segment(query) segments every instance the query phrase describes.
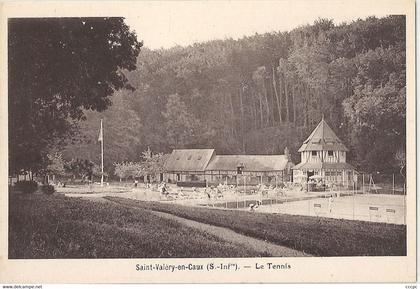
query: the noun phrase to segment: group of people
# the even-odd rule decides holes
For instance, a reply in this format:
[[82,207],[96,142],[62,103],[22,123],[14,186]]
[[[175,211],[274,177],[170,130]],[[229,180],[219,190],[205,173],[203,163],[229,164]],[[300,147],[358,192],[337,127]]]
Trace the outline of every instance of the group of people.
[[223,187],[220,183],[217,187],[211,186],[208,190],[208,188],[205,189],[205,193],[208,199],[211,199],[212,197],[219,198],[223,198]]
[[54,186],[61,187],[66,187],[66,183],[60,181],[56,184],[53,182],[49,182],[49,184]]

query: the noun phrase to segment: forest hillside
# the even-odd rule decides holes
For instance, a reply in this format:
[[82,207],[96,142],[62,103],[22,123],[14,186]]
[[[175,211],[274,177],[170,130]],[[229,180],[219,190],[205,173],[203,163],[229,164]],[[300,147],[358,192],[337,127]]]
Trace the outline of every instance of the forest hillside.
[[323,117],[350,150],[349,161],[361,171],[391,173],[400,171],[401,157],[405,155],[406,132],[406,93],[405,16],[391,16],[383,18],[374,17],[336,25],[331,20],[320,19],[311,25],[300,27],[291,31],[259,34],[237,40],[229,39],[199,43],[186,47],[156,50],[142,49],[137,60],[137,70],[125,73],[131,85],[115,93],[111,98],[113,105],[103,113],[86,111],[87,120],[80,124],[80,133],[65,150],[64,157],[86,159],[100,164],[100,146],[97,141],[101,117],[104,121],[105,170],[112,173],[114,162],[131,161],[140,161],[142,154],[148,147],[154,152],[168,153],[175,148],[215,148],[218,154],[283,154],[284,148],[288,147],[296,164],[301,160],[297,151],[303,141]]

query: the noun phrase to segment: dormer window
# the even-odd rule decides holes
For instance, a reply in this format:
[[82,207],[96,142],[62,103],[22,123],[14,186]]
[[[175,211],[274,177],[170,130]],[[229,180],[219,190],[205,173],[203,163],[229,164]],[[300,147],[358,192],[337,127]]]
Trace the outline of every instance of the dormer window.
[[312,156],[317,156],[317,151],[313,151],[311,152]]

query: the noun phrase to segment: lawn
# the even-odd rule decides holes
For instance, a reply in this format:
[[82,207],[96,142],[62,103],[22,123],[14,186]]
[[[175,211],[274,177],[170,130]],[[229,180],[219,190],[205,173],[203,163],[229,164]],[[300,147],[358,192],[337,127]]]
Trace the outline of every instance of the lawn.
[[182,225],[177,222],[159,217],[146,209],[129,208],[116,203],[92,201],[84,199],[71,198],[60,195],[26,195],[11,193],[9,197],[9,259],[30,258],[40,258],[44,259],[59,258],[157,258],[186,257],[257,257],[259,253],[238,246],[197,230]]
[[218,226],[229,228],[239,233],[268,241],[284,246],[303,251],[316,256],[406,256],[406,226],[389,224],[305,216],[298,216],[282,214],[270,214],[233,210],[224,210],[185,206],[155,202],[147,202],[115,197],[106,197],[110,200],[128,206],[165,212],[189,219]]

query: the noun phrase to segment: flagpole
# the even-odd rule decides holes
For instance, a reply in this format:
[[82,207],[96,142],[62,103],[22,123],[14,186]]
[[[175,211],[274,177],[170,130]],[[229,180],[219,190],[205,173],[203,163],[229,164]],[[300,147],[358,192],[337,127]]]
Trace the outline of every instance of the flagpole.
[[103,121],[101,118],[101,137],[102,135],[101,144],[101,186],[103,186],[104,172],[104,147],[103,142],[104,144],[103,133]]

